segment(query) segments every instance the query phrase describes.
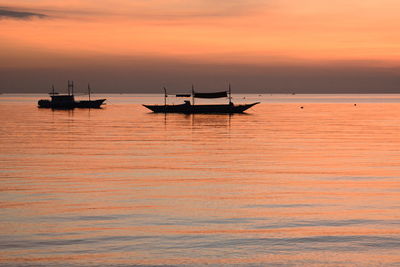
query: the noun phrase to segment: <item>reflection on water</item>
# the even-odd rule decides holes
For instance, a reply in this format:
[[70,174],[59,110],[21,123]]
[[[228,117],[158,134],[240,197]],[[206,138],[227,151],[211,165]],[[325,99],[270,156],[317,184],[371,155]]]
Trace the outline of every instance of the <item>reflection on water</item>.
[[327,103],[295,95],[298,101],[271,101],[252,108],[248,114],[214,115],[151,114],[137,103],[150,103],[153,98],[128,101],[121,96],[109,100],[109,105],[99,110],[76,109],[72,111],[54,111],[35,108],[35,97],[23,96],[1,100],[0,153],[0,264],[17,266],[44,265],[74,265],[78,266],[111,265],[235,265],[239,266],[276,265],[336,266],[351,265],[370,266],[399,264],[400,232],[399,208],[400,122],[400,103],[364,103],[358,100],[358,105],[333,98]]

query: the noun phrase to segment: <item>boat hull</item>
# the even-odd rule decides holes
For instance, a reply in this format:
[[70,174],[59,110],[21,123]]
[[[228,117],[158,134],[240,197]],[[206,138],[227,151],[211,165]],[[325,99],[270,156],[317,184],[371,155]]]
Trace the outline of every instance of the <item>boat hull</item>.
[[100,108],[100,107],[106,99],[99,99],[97,100],[86,100],[76,101],[76,103],[75,103],[77,108]]
[[260,102],[256,102],[251,104],[236,105],[232,104],[216,105],[192,105],[188,104],[174,105],[142,105],[155,113],[179,113],[192,114],[197,113],[214,114],[223,113],[227,114],[238,113],[242,113],[253,106]]

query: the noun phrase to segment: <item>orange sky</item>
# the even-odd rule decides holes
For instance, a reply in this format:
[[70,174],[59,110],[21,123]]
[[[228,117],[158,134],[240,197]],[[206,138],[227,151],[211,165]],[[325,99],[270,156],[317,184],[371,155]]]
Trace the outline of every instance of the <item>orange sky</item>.
[[[154,0],[141,1],[137,0],[35,0],[0,1],[0,57],[1,61],[0,68],[51,67],[60,64],[75,65],[77,57],[82,61],[104,57],[114,58],[115,61],[139,57],[158,58],[182,61],[224,64],[228,63],[258,65],[267,64],[281,64],[308,65],[335,62],[360,62],[382,66],[397,66],[400,59],[400,36],[398,32],[400,22],[398,18],[400,3],[394,0],[339,0],[333,1],[305,0],[301,1],[293,0],[172,0],[168,1]],[[3,10],[16,12],[5,14]],[[33,13],[28,15],[20,12],[28,12]]]

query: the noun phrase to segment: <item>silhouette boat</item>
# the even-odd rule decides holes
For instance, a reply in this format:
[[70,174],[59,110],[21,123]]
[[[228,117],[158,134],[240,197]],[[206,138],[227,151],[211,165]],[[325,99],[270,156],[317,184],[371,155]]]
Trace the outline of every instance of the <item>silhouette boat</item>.
[[88,92],[89,100],[82,100],[76,101],[74,95],[74,85],[73,81],[68,81],[68,93],[63,95],[59,94],[54,90],[54,86],[52,87],[52,91],[53,92],[49,93],[51,100],[42,100],[44,99],[38,101],[38,107],[42,108],[63,109],[86,108],[100,108],[103,103],[106,99],[91,100],[91,92],[90,85],[88,85]]
[[[241,113],[261,102],[257,102],[249,104],[239,104],[237,105],[232,103],[231,88],[229,84],[229,90],[220,92],[204,93],[195,92],[192,85],[192,94],[175,94],[174,97],[192,97],[192,104],[189,100],[185,100],[183,104],[173,105],[167,104],[167,99],[168,95],[165,86],[164,89],[164,105],[142,105],[155,113],[183,113],[187,114],[200,113],[226,113],[230,114],[235,113]],[[195,105],[194,98],[204,98],[208,99],[219,98],[223,98],[228,96],[229,102],[228,104],[207,104]]]

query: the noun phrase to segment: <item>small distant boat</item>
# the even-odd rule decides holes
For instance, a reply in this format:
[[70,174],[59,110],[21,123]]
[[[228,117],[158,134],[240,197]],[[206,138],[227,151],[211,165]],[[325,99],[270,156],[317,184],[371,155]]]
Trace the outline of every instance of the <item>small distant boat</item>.
[[68,94],[61,95],[56,92],[53,85],[52,87],[52,92],[49,93],[51,100],[42,100],[44,99],[38,101],[38,107],[42,108],[63,109],[86,108],[100,108],[106,99],[91,100],[91,92],[90,85],[88,85],[88,92],[89,100],[82,100],[76,101],[74,95],[74,85],[73,81],[68,81]]
[[[167,99],[168,95],[165,86],[164,89],[164,105],[142,105],[145,107],[156,113],[183,113],[187,114],[202,113],[226,113],[230,114],[237,113],[241,113],[261,102],[250,103],[252,104],[246,104],[236,105],[232,103],[231,88],[229,84],[229,90],[220,92],[204,93],[195,92],[192,85],[192,94],[177,94],[173,96],[178,97],[192,97],[192,104],[189,100],[185,100],[183,104],[173,105],[167,104]],[[228,97],[230,103],[226,104],[217,104],[195,105],[194,102],[195,98],[205,98],[209,99],[216,98],[222,98],[224,97]]]

